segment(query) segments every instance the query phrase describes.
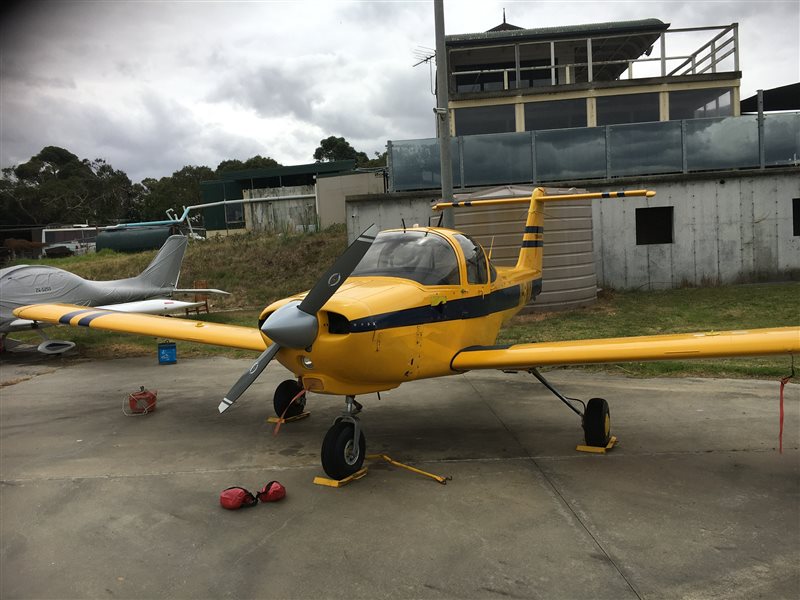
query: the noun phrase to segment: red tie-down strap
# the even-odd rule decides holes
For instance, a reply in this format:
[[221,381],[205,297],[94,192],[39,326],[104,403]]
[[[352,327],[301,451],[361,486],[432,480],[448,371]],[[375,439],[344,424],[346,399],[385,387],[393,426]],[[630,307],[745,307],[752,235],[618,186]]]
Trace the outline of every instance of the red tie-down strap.
[[784,425],[784,390],[786,385],[794,376],[794,368],[792,368],[792,372],[789,376],[785,377],[780,380],[780,398],[779,421],[779,453],[782,453],[782,440]]
[[284,410],[275,426],[273,430],[273,434],[275,437],[279,433],[281,425],[286,414],[291,406],[302,396],[308,391],[303,387],[292,399]]

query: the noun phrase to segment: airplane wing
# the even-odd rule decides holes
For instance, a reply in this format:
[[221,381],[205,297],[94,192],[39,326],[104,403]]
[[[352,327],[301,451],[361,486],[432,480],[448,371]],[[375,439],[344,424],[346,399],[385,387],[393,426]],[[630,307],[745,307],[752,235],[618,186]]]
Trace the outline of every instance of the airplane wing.
[[463,371],[478,369],[521,370],[542,366],[662,360],[671,360],[800,353],[800,327],[776,328],[632,337],[519,344],[506,347],[473,347],[465,349],[456,354],[451,363],[452,370]]
[[58,324],[89,327],[97,329],[158,337],[259,351],[263,351],[266,347],[265,341],[258,328],[229,325],[160,316],[118,312],[111,310],[64,304],[38,304],[15,309],[14,314],[19,318]]

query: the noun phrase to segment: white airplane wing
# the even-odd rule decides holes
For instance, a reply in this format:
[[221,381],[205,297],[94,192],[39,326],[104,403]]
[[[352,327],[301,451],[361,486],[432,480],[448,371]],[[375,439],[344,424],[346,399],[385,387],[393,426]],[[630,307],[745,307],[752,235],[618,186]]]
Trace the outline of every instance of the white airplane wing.
[[167,299],[151,299],[149,300],[138,301],[98,306],[94,308],[98,309],[111,310],[118,312],[149,314],[167,314],[174,311],[178,311],[204,304],[203,302],[190,302]]

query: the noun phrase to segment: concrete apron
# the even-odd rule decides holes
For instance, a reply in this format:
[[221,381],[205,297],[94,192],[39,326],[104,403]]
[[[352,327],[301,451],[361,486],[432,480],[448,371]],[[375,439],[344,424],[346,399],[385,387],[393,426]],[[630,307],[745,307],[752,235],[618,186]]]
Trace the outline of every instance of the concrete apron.
[[[408,384],[381,396],[359,396],[368,453],[386,453],[396,459],[454,479],[445,486],[383,463],[372,465],[366,478],[338,490],[314,485],[322,437],[344,404],[340,398],[311,395],[309,419],[284,426],[276,438],[265,418],[272,414],[272,391],[289,373],[274,363],[232,409],[220,416],[215,406],[250,361],[221,358],[186,360],[167,366],[143,359],[62,363],[58,358],[27,366],[17,359],[0,364],[0,392],[0,538],[3,598],[76,598],[80,597],[447,598],[794,598],[800,596],[800,409],[800,385],[787,386],[784,454],[777,453],[778,382],[684,379],[645,380],[564,370],[547,374],[569,397],[607,397],[619,446],[606,456],[579,454],[573,448],[583,440],[579,420],[529,375],[486,372]],[[253,490],[274,478],[282,482],[289,492],[283,501],[231,513],[218,506],[218,493],[237,484]],[[158,391],[158,411],[145,417],[126,417],[122,410],[124,400],[141,386]]]

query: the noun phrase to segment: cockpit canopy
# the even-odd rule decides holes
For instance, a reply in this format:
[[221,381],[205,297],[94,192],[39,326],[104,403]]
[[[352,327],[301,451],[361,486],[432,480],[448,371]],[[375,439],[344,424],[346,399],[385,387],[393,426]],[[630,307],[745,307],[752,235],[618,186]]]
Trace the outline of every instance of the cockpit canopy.
[[[446,239],[437,234],[424,230],[408,230],[404,231],[386,231],[379,233],[372,245],[351,275],[355,277],[360,276],[382,276],[409,279],[424,285],[460,285],[459,260],[454,249]],[[468,283],[486,283],[488,278],[486,257],[480,245],[463,234],[456,234],[455,237],[465,255]]]

